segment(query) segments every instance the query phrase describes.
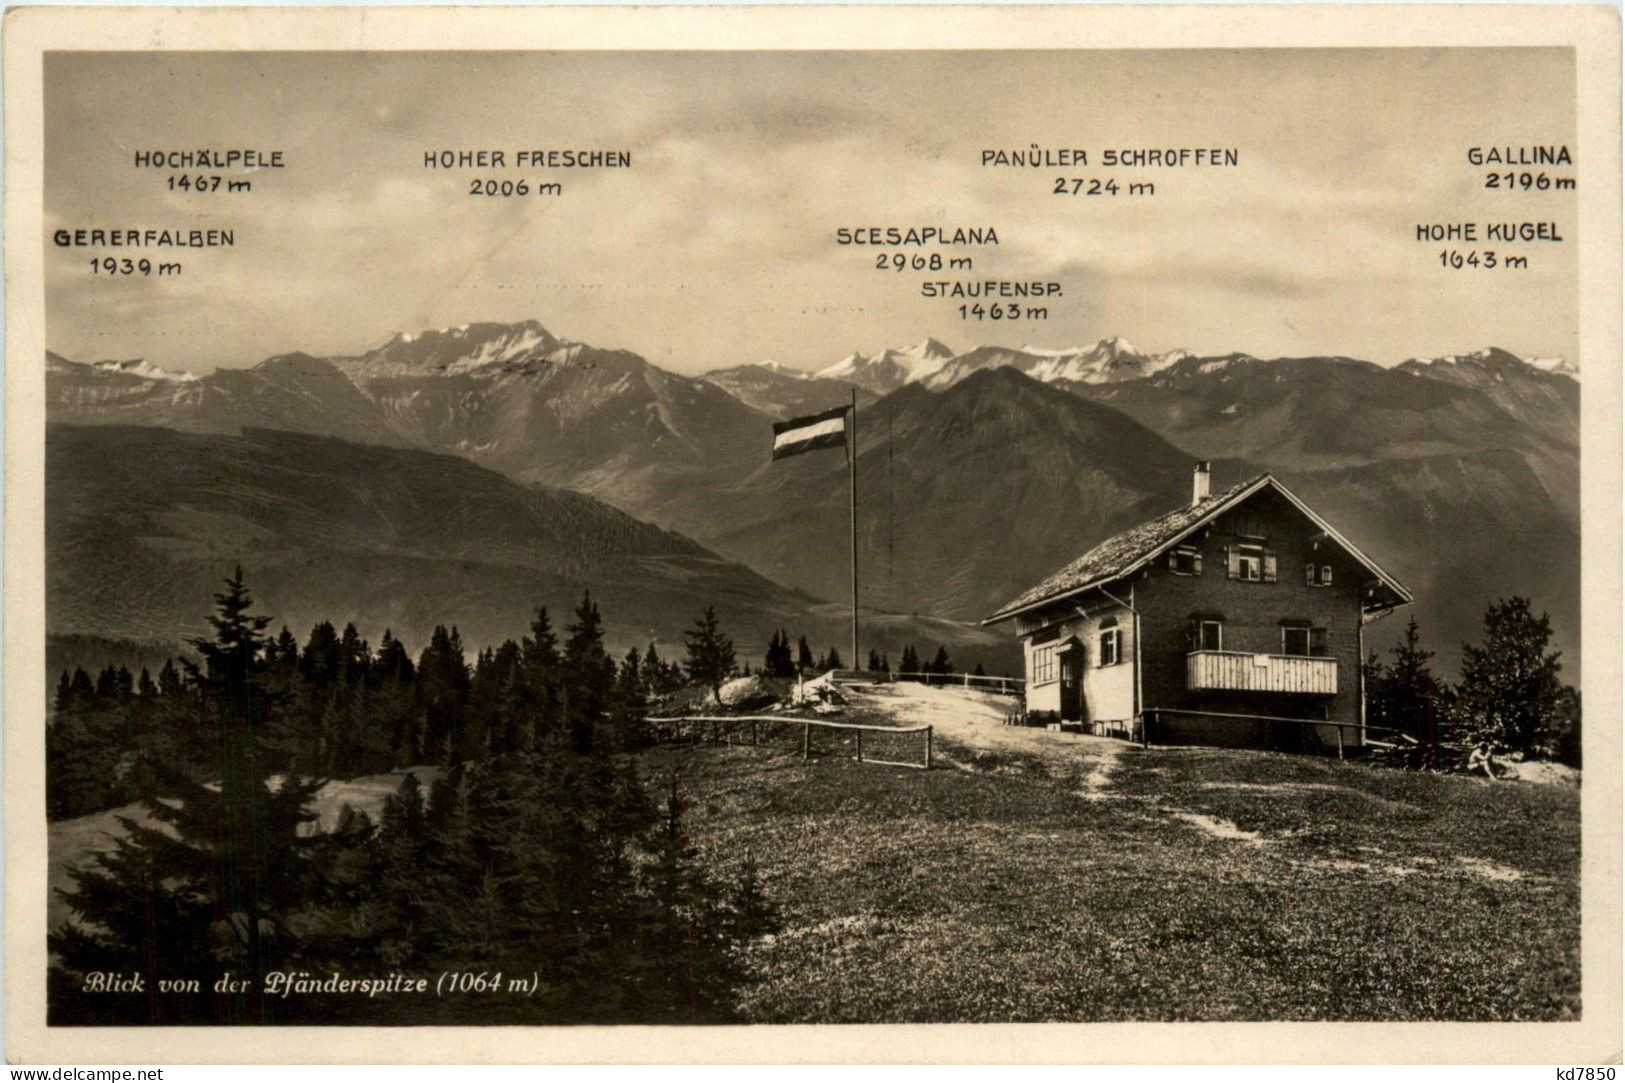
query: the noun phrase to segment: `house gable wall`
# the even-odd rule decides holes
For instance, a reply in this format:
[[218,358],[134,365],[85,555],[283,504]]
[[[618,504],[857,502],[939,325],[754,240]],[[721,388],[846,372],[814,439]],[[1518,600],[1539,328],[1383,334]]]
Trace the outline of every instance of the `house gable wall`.
[[[1075,636],[1082,644],[1084,659],[1082,686],[1084,720],[1095,724],[1116,723],[1124,731],[1134,714],[1134,622],[1130,609],[1095,594],[1040,611],[1022,619],[1019,628],[1023,638],[1025,676],[1027,680],[1026,705],[1029,712],[1063,712],[1058,663],[1054,680],[1036,680],[1034,660],[1035,650],[1058,645]],[[1108,621],[1114,621],[1121,645],[1116,663],[1103,664],[1100,639]]]
[[[1164,555],[1134,581],[1136,606],[1140,610],[1143,703],[1146,709],[1167,708],[1302,718],[1321,717],[1352,724],[1359,721],[1359,672],[1360,586],[1370,573],[1279,494],[1266,489],[1197,531],[1188,542],[1202,551],[1201,575],[1176,575]],[[1331,697],[1251,692],[1193,691],[1187,688],[1187,655],[1196,648],[1192,623],[1201,613],[1223,618],[1223,650],[1263,654],[1283,654],[1282,621],[1296,621],[1327,630],[1326,655],[1337,661],[1337,693]],[[1226,546],[1246,541],[1236,533],[1238,525],[1263,536],[1263,544],[1276,555],[1276,582],[1233,581],[1227,575]],[[1163,737],[1173,737],[1179,730],[1199,727],[1205,742],[1260,744],[1262,728],[1239,722],[1158,721]],[[1331,586],[1307,585],[1304,566],[1311,562],[1332,568]],[[1302,732],[1315,734],[1323,745],[1336,745],[1336,727],[1319,727]],[[1344,730],[1344,742],[1353,743],[1357,731]]]

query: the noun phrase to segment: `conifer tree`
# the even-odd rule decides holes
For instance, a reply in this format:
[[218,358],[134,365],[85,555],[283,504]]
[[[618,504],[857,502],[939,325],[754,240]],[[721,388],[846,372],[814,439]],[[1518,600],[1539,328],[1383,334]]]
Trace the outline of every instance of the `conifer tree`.
[[899,673],[916,673],[921,672],[921,666],[914,645],[910,644],[905,646],[899,667]]
[[763,672],[766,676],[783,679],[793,677],[795,673],[795,664],[787,634],[781,629],[774,633],[770,640],[764,661]]
[[805,636],[799,638],[797,658],[797,664],[799,671],[804,672],[814,669],[816,664],[812,650]]
[[81,667],[76,667],[71,683],[72,693],[76,701],[87,704],[95,698],[95,688],[87,672]]
[[271,1007],[260,980],[267,971],[299,957],[299,945],[285,918],[295,910],[320,901],[322,881],[308,859],[297,829],[314,817],[307,807],[319,783],[286,775],[273,785],[267,745],[273,705],[262,686],[266,618],[250,613],[252,602],[239,567],[215,598],[211,637],[190,640],[203,662],[186,666],[196,692],[195,739],[207,747],[210,778],[204,782],[160,764],[170,802],[151,795],[144,802],[147,814],[163,828],[121,817],[125,835],[93,866],[80,870],[66,901],[79,920],[52,933],[51,949],[68,971],[139,969],[152,983],[161,978],[196,978],[225,968],[251,984],[242,996],[213,997],[207,980],[199,997],[130,1001],[130,1007],[157,1022],[165,1013],[203,1010],[226,1022],[269,1021]]
[[160,669],[158,680],[159,695],[166,698],[176,698],[183,694],[184,686],[179,673],[172,660],[166,659],[164,666]]
[[1474,735],[1488,738],[1502,746],[1527,755],[1541,751],[1561,730],[1565,704],[1559,652],[1547,652],[1551,631],[1548,615],[1534,616],[1527,598],[1516,596],[1490,604],[1485,614],[1485,639],[1481,646],[1463,645],[1460,680],[1453,698],[1453,712],[1458,724]]
[[450,632],[442,625],[437,625],[418,663],[418,695],[424,717],[423,756],[448,765],[462,760],[470,678],[460,639],[454,627]]
[[547,608],[539,606],[528,633],[521,641],[521,662],[524,685],[529,699],[533,725],[533,740],[538,741],[559,725],[560,670],[561,660],[557,636],[552,630]]
[[648,875],[651,898],[640,937],[649,975],[645,983],[642,1008],[656,1021],[720,1022],[732,1015],[732,992],[741,975],[734,949],[733,930],[723,888],[705,872],[683,825],[684,803],[674,772]]
[[617,672],[610,721],[613,749],[624,750],[638,747],[644,743],[647,709],[647,682],[642,671],[642,661],[636,648],[631,648],[624,657]]
[[561,668],[561,712],[564,729],[571,747],[580,753],[591,747],[596,730],[604,719],[610,706],[615,675],[615,664],[605,650],[601,616],[588,591],[575,611],[575,620],[568,627]]
[[1368,708],[1368,717],[1375,724],[1407,731],[1420,739],[1425,739],[1428,712],[1440,689],[1429,664],[1434,652],[1421,649],[1418,622],[1413,616],[1408,623],[1402,640],[1390,649],[1392,660],[1386,667],[1379,664],[1375,682],[1367,685],[1372,704]]
[[713,608],[708,606],[700,618],[696,619],[693,628],[686,633],[687,651],[684,669],[690,680],[711,690],[717,703],[721,703],[720,688],[730,675],[735,664],[735,653],[732,640],[722,631]]

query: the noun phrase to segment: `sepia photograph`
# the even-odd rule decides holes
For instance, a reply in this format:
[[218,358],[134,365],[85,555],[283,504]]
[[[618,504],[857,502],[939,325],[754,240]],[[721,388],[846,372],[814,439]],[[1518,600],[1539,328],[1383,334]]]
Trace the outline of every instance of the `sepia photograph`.
[[[7,770],[31,756],[42,875],[30,882],[29,969],[7,962],[8,995],[38,1000],[47,1030],[637,1026],[727,1028],[793,1024],[1618,1023],[1617,853],[1611,959],[1583,953],[1584,831],[1618,831],[1618,546],[1593,570],[1582,539],[1618,499],[1617,457],[1587,460],[1580,418],[1591,394],[1618,444],[1619,339],[1585,332],[1583,244],[1618,251],[1618,232],[1583,232],[1582,200],[1599,164],[1618,204],[1618,143],[1586,145],[1576,48],[1515,43],[1221,47],[748,46],[187,47],[140,39],[38,53],[37,242],[26,232],[43,302],[7,382],[32,381],[41,554],[28,576],[41,611],[4,627],[40,675],[29,698],[8,695]],[[1582,797],[1599,785],[1614,818],[1582,816]]]

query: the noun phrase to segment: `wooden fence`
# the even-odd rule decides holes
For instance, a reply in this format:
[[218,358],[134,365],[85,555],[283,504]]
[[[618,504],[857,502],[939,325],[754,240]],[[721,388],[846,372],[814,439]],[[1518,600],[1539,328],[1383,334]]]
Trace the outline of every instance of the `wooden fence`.
[[1345,755],[1345,732],[1353,731],[1347,742],[1358,746],[1363,742],[1365,734],[1378,733],[1400,734],[1406,731],[1357,722],[1345,722],[1323,719],[1165,708],[1148,708],[1142,714],[1139,726],[1139,742],[1148,747],[1153,737],[1153,732],[1163,719],[1185,717],[1218,720],[1222,723],[1245,723],[1254,725],[1282,727],[1336,728],[1336,751],[1339,759]]
[[[892,678],[899,681],[911,681],[934,686],[953,685],[968,687],[987,687],[1006,694],[1016,695],[1024,691],[1025,681],[1021,678],[979,675],[967,673],[940,674],[910,671],[906,672],[898,671]],[[883,679],[884,675],[869,675]]]
[[933,727],[929,725],[910,727],[891,727],[771,715],[739,716],[688,715],[672,717],[652,717],[645,720],[656,740],[699,742],[799,750],[804,760],[816,755],[850,754],[859,762],[929,770],[933,764]]

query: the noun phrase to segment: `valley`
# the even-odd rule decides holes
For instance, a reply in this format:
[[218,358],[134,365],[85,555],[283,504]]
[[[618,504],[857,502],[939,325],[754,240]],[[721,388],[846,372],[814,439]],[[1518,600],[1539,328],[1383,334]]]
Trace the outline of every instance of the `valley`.
[[[1120,337],[1070,349],[979,347],[963,352],[930,337],[911,347],[850,354],[815,374],[771,362],[722,366],[698,377],[669,372],[630,352],[574,343],[531,321],[404,334],[355,356],[279,355],[251,368],[177,375],[146,359],[88,365],[48,356],[50,420],[82,426],[140,425],[228,437],[257,427],[462,457],[530,487],[578,492],[697,544],[801,596],[809,624],[838,628],[847,578],[846,466],[835,453],[769,463],[770,422],[843,404],[858,390],[860,550],[865,605],[890,614],[876,628],[937,620],[947,639],[993,647],[972,624],[1025,586],[1126,525],[1183,502],[1191,458],[1212,458],[1218,486],[1267,469],[1337,521],[1416,592],[1424,634],[1448,666],[1494,598],[1521,592],[1552,615],[1557,646],[1578,666],[1578,383],[1570,364],[1490,350],[1385,367],[1344,356],[1266,360],[1242,354],[1141,353]],[[1390,630],[1379,624],[1372,642],[1380,651]],[[160,634],[132,620],[129,634]]]

